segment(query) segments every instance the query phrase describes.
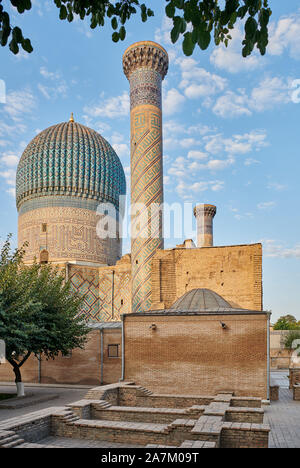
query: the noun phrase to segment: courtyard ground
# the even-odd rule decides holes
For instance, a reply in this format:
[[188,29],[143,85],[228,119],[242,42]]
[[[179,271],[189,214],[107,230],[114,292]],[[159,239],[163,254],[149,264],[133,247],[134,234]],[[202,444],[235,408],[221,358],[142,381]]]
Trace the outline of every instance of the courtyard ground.
[[[8,400],[0,402],[0,421],[21,416],[53,406],[65,406],[65,405],[79,400],[83,398],[91,387],[87,386],[77,387],[72,387],[34,386],[25,385],[25,392],[28,396],[24,401],[25,407],[19,407],[19,405],[23,403],[21,398],[14,409],[6,409],[2,406],[13,406],[12,400]],[[0,383],[0,393],[16,393],[16,389],[15,386],[2,386]],[[44,399],[45,401],[40,401]]]
[[300,448],[300,401],[293,401],[292,391],[289,389],[288,370],[284,370],[282,371],[276,371],[272,372],[272,379],[280,385],[279,401],[275,402],[272,402],[270,406],[264,407],[265,411],[265,423],[270,424],[271,430],[269,444],[269,448]]
[[[293,401],[292,396],[292,392],[289,388],[288,375],[288,370],[272,372],[272,378],[280,387],[280,397],[278,402],[272,402],[270,406],[264,406],[265,414],[265,423],[269,424],[271,428],[269,444],[269,448],[300,448],[300,402]],[[83,387],[79,388],[73,387],[51,387],[25,386],[27,393],[32,395],[28,400],[28,406],[20,408],[10,409],[1,409],[0,403],[0,422],[8,419],[26,415],[26,414],[48,408],[52,406],[62,406],[82,399],[87,392],[88,387]],[[60,447],[97,448],[105,448],[122,447],[122,444],[114,444],[107,442],[83,440],[67,439],[53,437],[49,437],[40,441],[41,444]],[[14,393],[16,389],[12,386],[0,386],[0,393]],[[41,398],[48,396],[55,396],[53,402],[47,401],[41,402]]]

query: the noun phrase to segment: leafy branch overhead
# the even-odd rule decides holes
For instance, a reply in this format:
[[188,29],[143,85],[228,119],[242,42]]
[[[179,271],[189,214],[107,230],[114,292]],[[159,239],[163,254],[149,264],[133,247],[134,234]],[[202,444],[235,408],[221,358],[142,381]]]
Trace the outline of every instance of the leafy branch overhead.
[[[166,0],[166,14],[173,22],[173,27],[171,31],[171,42],[176,43],[179,38],[183,38],[182,47],[185,55],[192,55],[196,46],[203,50],[208,48],[213,39],[216,46],[223,42],[227,47],[232,37],[231,32],[235,28],[237,21],[243,21],[245,32],[242,51],[244,57],[249,56],[256,46],[263,56],[266,52],[266,48],[268,44],[268,25],[272,12],[269,6],[269,0],[225,0],[220,7],[220,0]],[[106,0],[52,0],[59,10],[59,19],[71,22],[76,18],[83,20],[89,19],[91,28],[103,27],[107,19],[112,29],[112,39],[115,43],[126,38],[126,23],[139,12],[143,23],[150,17],[154,16],[154,12],[145,4],[141,4],[139,0],[121,0],[113,2]],[[29,53],[33,50],[30,39],[24,37],[20,27],[11,25],[9,13],[3,9],[5,0],[0,0],[0,42],[2,46],[6,46],[9,40],[9,48],[16,55],[19,51],[19,46]],[[20,15],[32,9],[32,0],[8,0]]]

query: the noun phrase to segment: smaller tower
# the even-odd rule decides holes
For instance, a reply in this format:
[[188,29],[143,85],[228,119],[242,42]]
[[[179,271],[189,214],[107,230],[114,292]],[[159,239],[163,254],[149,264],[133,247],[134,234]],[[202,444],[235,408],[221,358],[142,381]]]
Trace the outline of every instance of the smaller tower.
[[206,247],[213,247],[213,218],[215,217],[217,209],[216,206],[208,204],[199,204],[194,209],[194,214],[196,218],[197,224],[197,248]]

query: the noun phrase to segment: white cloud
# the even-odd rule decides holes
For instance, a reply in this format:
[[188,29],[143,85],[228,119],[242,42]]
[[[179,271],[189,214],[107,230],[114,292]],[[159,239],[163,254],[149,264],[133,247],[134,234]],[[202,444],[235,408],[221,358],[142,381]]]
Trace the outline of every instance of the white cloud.
[[234,164],[235,160],[233,157],[229,157],[228,159],[224,160],[216,159],[212,159],[207,163],[206,168],[212,171],[222,170],[233,164]]
[[114,149],[119,157],[128,156],[130,155],[130,151],[128,145],[124,143],[116,143],[112,145]]
[[181,81],[179,87],[184,90],[184,93],[188,99],[206,98],[210,96],[223,91],[227,85],[227,80],[215,74],[213,74],[204,69],[197,66],[197,62],[191,58],[180,58],[175,62],[180,65],[181,73]]
[[7,193],[13,197],[14,199],[16,195],[16,189],[13,187],[10,188],[9,187],[6,191],[6,193]]
[[210,132],[215,131],[215,128],[212,128],[207,125],[197,124],[189,126],[185,123],[183,124],[174,120],[168,120],[164,122],[164,136],[167,137],[172,136],[172,138],[177,135],[181,134],[190,135],[194,135],[194,134],[203,136]]
[[253,158],[247,158],[244,163],[246,167],[247,166],[252,166],[250,165],[260,164],[260,161],[257,160]]
[[19,158],[14,152],[10,151],[4,153],[3,154],[0,159],[0,161],[4,164],[9,167],[13,167],[17,166],[19,159]]
[[231,138],[224,138],[223,134],[218,134],[204,137],[203,139],[206,143],[205,148],[206,151],[212,154],[219,154],[224,151],[229,154],[246,154],[250,152],[255,150],[257,151],[268,145],[266,141],[267,135],[265,131],[252,131],[241,135],[237,134],[232,136]]
[[36,105],[36,100],[32,92],[28,88],[20,91],[13,91],[7,94],[6,100],[6,104],[4,107],[4,111],[16,122],[17,122],[23,119],[25,114],[29,114],[35,109]]
[[119,157],[128,156],[129,158],[130,154],[130,150],[128,144],[124,142],[125,139],[123,135],[120,133],[115,132],[109,139],[109,140]]
[[24,60],[28,60],[30,58],[30,54],[22,49],[23,48],[20,48],[18,53],[17,55],[13,55],[13,58],[18,61]]
[[262,241],[264,250],[264,254],[266,257],[281,258],[300,258],[300,244],[297,244],[293,247],[287,247],[281,242],[279,242],[273,239],[263,239]]
[[244,58],[242,55],[242,42],[244,38],[244,35],[241,28],[236,25],[235,29],[231,31],[232,39],[227,48],[222,44],[214,49],[210,57],[210,62],[218,68],[223,69],[231,73],[237,73],[245,71],[245,72],[254,70],[263,65],[264,62],[262,58],[260,57],[258,52],[254,51],[251,56]]
[[253,111],[258,112],[263,112],[288,103],[292,101],[292,79],[283,79],[279,77],[267,77],[262,80],[255,88],[254,87],[248,96],[245,91],[246,90],[240,89],[236,92],[228,91],[222,96],[218,98],[212,110],[217,115],[224,118],[228,118],[237,117],[245,115],[248,116],[252,115]]
[[6,169],[8,170],[0,171],[0,176],[4,178],[6,183],[9,185],[15,186],[16,171],[12,169]]
[[40,73],[44,78],[52,80],[57,80],[61,78],[61,74],[57,71],[56,72],[52,72],[48,71],[46,67],[42,66],[44,67],[40,67]]
[[196,182],[192,184],[188,184],[182,181],[177,185],[176,190],[180,197],[184,199],[188,199],[192,198],[193,194],[201,193],[205,191],[211,190],[212,191],[219,191],[223,189],[224,187],[224,182],[219,180],[215,180],[211,181],[204,181]]
[[169,185],[171,181],[171,180],[170,176],[165,176],[164,175],[163,180],[164,185]]
[[[253,111],[260,112],[272,109],[280,105],[291,102],[292,88],[292,78],[284,79],[277,76],[264,78],[248,95],[244,90],[238,90],[237,92],[229,91],[219,98],[213,106],[212,102],[207,101],[207,107],[213,107],[213,112],[217,115],[224,118],[229,117],[229,118],[247,115],[252,115]],[[215,48],[211,55],[210,60],[212,64],[231,73],[238,73],[244,71],[252,71],[264,65],[267,61],[266,57],[261,57],[258,51],[255,50],[250,57],[243,58],[241,52],[242,48],[243,32],[241,27],[236,27],[233,33],[233,39],[227,48],[223,45]],[[300,12],[283,17],[276,23],[271,23],[269,33],[270,36],[267,51],[270,56],[283,55],[286,51],[293,59],[300,60],[300,44],[299,40],[300,32]]]
[[40,83],[38,83],[38,88],[45,98],[49,100],[57,98],[59,96],[65,97],[67,95],[68,87],[66,82],[59,71],[53,72],[50,71],[44,66],[40,68],[40,73],[42,77],[46,80],[54,82],[51,86]]
[[207,159],[208,156],[207,153],[201,152],[203,151],[191,150],[188,154],[188,159],[202,160]]
[[0,121],[0,136],[14,137],[17,135],[15,134],[25,133],[26,129],[26,127],[23,123],[19,122],[15,122],[13,125],[5,123],[7,122],[1,121]]
[[276,182],[270,182],[267,187],[268,189],[272,189],[276,191],[282,191],[287,189],[287,186]]
[[267,52],[271,55],[279,56],[287,51],[292,59],[300,60],[300,44],[299,40],[300,32],[300,14],[299,12],[280,18],[277,24],[275,23],[271,23],[270,28],[270,38],[268,47]]
[[172,19],[168,18],[169,17],[164,16],[161,28],[157,28],[155,31],[155,40],[159,43],[163,43],[168,45],[173,46],[173,45],[170,38],[170,34],[171,30],[173,27],[173,23]]
[[130,100],[128,92],[124,91],[121,95],[109,98],[102,100],[98,103],[93,106],[85,106],[84,111],[86,114],[85,118],[92,117],[94,118],[99,117],[103,117],[114,118],[128,116],[130,109]]
[[274,208],[276,205],[277,204],[273,201],[269,201],[271,202],[262,202],[257,205],[257,208],[261,210],[266,210]]
[[43,2],[41,2],[38,0],[31,0],[33,5],[33,9],[35,9],[38,15],[41,16],[41,17],[45,15],[43,14],[49,12],[53,6],[51,1],[47,0],[43,0]]
[[250,107],[254,110],[261,112],[268,109],[270,110],[279,105],[284,104],[291,102],[291,83],[282,79],[278,77],[273,77],[264,79],[260,82],[259,86],[253,89],[251,94]]
[[185,98],[176,88],[172,88],[166,93],[164,93],[163,100],[163,112],[167,115],[172,115],[177,112],[181,111]]
[[244,90],[240,90],[240,94],[235,93],[231,91],[227,91],[223,96],[219,97],[214,106],[212,110],[217,115],[224,118],[230,118],[238,116],[246,115],[248,116],[252,114],[248,107],[248,98]]

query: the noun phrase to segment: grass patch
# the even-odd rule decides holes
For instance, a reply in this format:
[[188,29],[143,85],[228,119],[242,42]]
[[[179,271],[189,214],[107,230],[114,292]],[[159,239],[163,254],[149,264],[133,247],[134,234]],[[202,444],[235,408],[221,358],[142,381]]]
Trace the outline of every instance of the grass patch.
[[0,393],[0,401],[1,401],[17,397],[17,394],[10,394]]

